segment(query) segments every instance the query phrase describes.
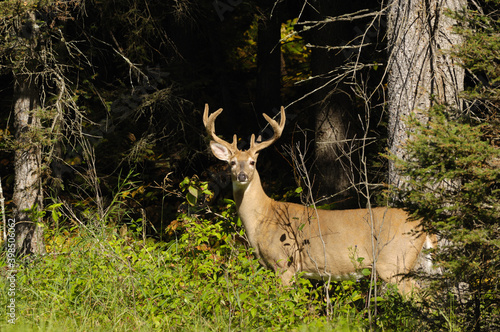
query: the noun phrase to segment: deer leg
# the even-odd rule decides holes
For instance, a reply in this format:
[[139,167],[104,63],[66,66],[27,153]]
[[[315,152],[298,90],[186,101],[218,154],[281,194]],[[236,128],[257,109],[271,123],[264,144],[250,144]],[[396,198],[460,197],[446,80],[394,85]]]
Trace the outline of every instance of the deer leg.
[[377,272],[381,279],[388,283],[398,285],[398,291],[401,295],[405,296],[410,295],[414,291],[419,289],[419,287],[415,280],[411,278],[404,276],[411,270],[403,265],[399,264],[380,264],[380,261],[377,267]]

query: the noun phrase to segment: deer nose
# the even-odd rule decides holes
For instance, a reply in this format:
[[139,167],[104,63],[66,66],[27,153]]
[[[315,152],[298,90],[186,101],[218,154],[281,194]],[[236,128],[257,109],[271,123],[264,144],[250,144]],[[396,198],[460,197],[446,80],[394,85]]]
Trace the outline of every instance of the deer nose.
[[237,176],[237,180],[240,182],[246,182],[248,181],[248,177],[246,173],[242,172],[239,172]]

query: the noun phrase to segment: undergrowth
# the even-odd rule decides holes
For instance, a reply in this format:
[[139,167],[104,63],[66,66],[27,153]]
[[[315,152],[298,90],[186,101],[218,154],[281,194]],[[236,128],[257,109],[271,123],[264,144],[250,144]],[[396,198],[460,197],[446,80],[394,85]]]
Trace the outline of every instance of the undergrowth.
[[[299,277],[292,287],[285,287],[273,272],[262,267],[247,248],[236,239],[245,234],[237,225],[233,203],[227,200],[216,214],[207,208],[195,209],[188,213],[181,213],[169,229],[169,241],[163,242],[144,238],[132,232],[121,234],[118,227],[104,226],[97,232],[91,222],[69,229],[47,232],[50,253],[43,257],[18,258],[15,270],[16,278],[16,323],[12,325],[2,318],[0,326],[1,331],[146,331],[155,330],[228,331],[232,330],[365,331],[368,327],[362,286],[354,280],[330,285],[330,311],[326,311],[324,287]],[[412,330],[413,323],[392,315],[390,324],[383,320],[377,323],[379,330]],[[193,196],[189,205],[195,206],[198,195],[206,191],[205,187],[187,183],[186,192]],[[9,302],[8,281],[0,282],[0,304]],[[0,269],[3,281],[10,272],[3,252],[0,261]],[[53,240],[61,236],[65,237],[64,241]]]

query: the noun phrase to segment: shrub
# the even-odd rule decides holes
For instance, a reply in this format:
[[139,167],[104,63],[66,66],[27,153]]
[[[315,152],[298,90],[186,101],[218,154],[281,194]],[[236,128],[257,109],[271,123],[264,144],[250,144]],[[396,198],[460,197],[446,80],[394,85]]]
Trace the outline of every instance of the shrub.
[[400,199],[413,215],[422,219],[423,226],[427,231],[438,235],[440,239],[439,246],[433,253],[435,263],[441,270],[443,274],[423,276],[431,281],[431,296],[433,300],[428,304],[433,313],[426,312],[434,328],[449,328],[450,324],[468,331],[492,330],[500,328],[500,292],[498,288],[500,277],[500,230],[498,222],[500,218],[500,167],[496,164],[500,159],[500,150],[489,140],[485,138],[483,125],[471,123],[468,119],[452,116],[453,112],[442,106],[435,106],[429,112],[429,122],[424,124],[413,118],[410,122],[414,131],[413,137],[407,144],[407,161],[398,160],[399,167],[408,180],[407,185],[399,190]]

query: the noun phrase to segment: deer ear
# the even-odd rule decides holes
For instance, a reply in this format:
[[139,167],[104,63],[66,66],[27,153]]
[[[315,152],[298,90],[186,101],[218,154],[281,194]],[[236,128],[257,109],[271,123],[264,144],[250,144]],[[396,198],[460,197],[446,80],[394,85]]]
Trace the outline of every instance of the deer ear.
[[211,140],[210,145],[211,149],[216,158],[223,161],[229,161],[230,157],[231,157],[231,153],[227,147],[221,144]]

